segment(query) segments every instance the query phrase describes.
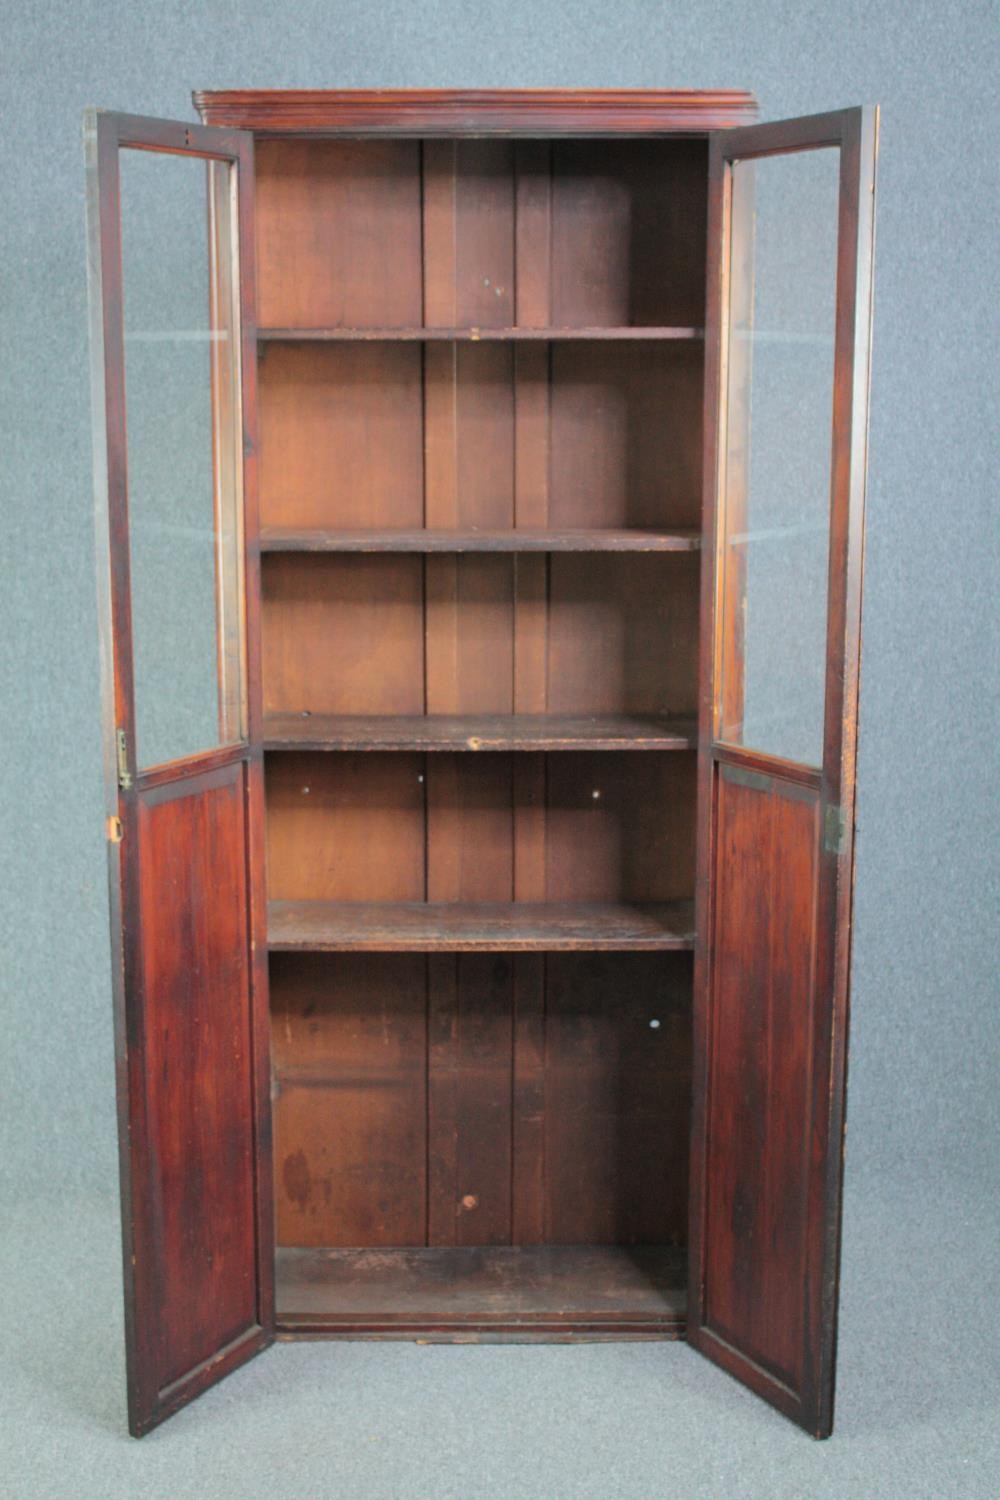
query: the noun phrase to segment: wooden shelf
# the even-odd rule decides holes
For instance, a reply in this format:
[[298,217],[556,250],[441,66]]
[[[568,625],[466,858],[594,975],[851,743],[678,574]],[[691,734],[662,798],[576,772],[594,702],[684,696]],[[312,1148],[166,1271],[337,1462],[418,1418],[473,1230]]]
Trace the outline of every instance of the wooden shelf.
[[475,1330],[494,1338],[569,1337],[586,1333],[594,1337],[682,1337],[686,1316],[686,1258],[682,1249],[659,1245],[531,1245],[478,1247],[278,1248],[276,1255],[277,1323],[284,1330],[330,1337],[367,1335],[404,1338],[422,1334],[466,1337]]
[[257,336],[260,342],[457,342],[657,341],[688,341],[704,339],[704,328],[691,326],[626,326],[550,327],[440,327],[418,326],[388,327],[258,327]]
[[556,530],[529,528],[502,530],[414,529],[332,530],[316,528],[263,527],[260,534],[260,550],[266,552],[414,553],[623,552],[691,552],[700,548],[700,532],[696,527],[663,531],[647,529],[582,529]]
[[354,952],[435,952],[458,951],[507,952],[538,951],[663,951],[692,949],[694,934],[693,903],[689,901],[638,905],[603,903],[388,903],[297,901],[269,902],[268,944],[271,951]]
[[268,750],[429,751],[682,750],[697,744],[697,723],[693,717],[609,715],[593,716],[545,715],[460,716],[360,716],[307,714],[270,715],[264,722],[263,745]]

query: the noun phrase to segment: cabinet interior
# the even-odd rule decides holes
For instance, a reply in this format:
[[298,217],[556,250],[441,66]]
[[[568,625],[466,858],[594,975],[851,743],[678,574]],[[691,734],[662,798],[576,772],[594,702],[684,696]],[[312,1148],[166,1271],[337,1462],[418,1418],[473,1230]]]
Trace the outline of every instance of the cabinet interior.
[[707,150],[704,138],[659,140],[258,140],[256,162],[263,684],[279,1326],[289,1333],[448,1337],[678,1337],[685,1324],[690,1065]]

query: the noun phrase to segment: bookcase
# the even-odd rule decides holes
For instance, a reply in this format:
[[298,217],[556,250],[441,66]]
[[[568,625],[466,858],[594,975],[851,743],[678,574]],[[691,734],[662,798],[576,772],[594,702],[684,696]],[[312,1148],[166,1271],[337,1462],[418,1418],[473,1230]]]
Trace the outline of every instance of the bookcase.
[[277,1337],[562,1341],[687,1338],[818,1436],[832,1425],[873,217],[876,112],[864,109],[762,127],[745,93],[245,91],[195,95],[202,126],[93,113],[87,119],[99,570],[105,637],[108,831],[117,1028],[131,1430],[139,1434]]

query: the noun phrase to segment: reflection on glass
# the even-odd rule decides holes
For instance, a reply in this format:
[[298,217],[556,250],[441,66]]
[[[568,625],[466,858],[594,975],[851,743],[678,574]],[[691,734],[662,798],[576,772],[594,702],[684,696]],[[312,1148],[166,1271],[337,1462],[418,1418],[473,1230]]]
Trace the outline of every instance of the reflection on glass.
[[828,148],[735,163],[732,168],[731,271],[723,483],[723,584],[722,739],[804,764],[821,765],[823,735],[840,150]]
[[233,279],[231,165],[126,148],[120,151],[128,486],[137,765],[146,767],[194,754],[242,738],[241,537],[238,329]]

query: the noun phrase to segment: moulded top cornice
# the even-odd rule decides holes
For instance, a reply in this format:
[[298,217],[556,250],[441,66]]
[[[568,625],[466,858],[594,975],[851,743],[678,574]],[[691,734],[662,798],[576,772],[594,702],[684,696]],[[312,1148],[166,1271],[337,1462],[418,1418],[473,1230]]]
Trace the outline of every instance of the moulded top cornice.
[[262,131],[328,134],[495,135],[650,135],[660,133],[704,134],[708,131],[755,123],[759,109],[752,94],[738,90],[585,90],[567,89],[545,90],[262,90],[195,91],[193,101],[205,124]]

